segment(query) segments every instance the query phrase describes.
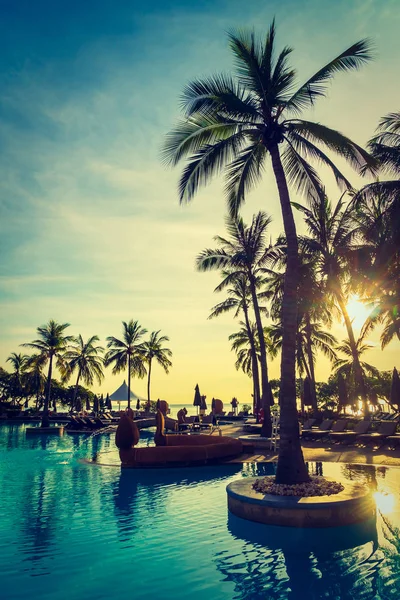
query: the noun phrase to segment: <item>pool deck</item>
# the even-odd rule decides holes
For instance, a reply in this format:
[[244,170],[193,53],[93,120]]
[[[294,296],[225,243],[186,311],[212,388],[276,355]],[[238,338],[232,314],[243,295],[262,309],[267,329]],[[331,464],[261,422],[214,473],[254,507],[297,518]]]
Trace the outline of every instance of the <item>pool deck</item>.
[[[349,445],[335,444],[316,442],[303,441],[302,445],[304,457],[307,462],[338,462],[356,464],[365,464],[395,466],[400,466],[400,448],[391,451],[387,448],[373,449],[373,447],[360,447]],[[279,452],[263,448],[259,448],[252,453],[242,455],[230,461],[232,463],[257,462],[277,462]],[[244,434],[243,429],[241,425],[232,424],[223,426],[223,435],[225,435],[237,438]]]

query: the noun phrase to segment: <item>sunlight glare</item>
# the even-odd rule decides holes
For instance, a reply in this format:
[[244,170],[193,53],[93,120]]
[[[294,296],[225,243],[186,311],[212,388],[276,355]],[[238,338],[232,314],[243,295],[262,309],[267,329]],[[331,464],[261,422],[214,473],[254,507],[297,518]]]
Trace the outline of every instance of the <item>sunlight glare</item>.
[[367,318],[371,314],[372,310],[371,308],[362,303],[357,295],[352,295],[347,303],[347,310],[350,318],[353,324],[353,327],[360,332]]
[[393,494],[380,492],[374,492],[373,496],[376,502],[377,508],[381,514],[385,515],[393,512],[395,504],[395,498]]

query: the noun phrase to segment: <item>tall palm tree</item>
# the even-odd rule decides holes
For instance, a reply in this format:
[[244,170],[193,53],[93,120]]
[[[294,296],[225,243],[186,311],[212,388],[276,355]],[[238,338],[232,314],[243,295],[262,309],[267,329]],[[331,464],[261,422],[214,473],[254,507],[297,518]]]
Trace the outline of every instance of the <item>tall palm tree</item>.
[[8,358],[7,357],[7,362],[11,363],[13,370],[10,380],[14,392],[13,396],[13,404],[18,396],[22,400],[23,392],[23,378],[26,367],[28,356],[23,354],[12,352]]
[[288,63],[292,49],[286,46],[277,56],[275,46],[275,23],[273,22],[265,38],[259,41],[252,32],[230,33],[229,38],[236,64],[236,78],[225,75],[217,75],[189,83],[184,90],[182,101],[184,120],[168,135],[165,146],[165,159],[174,166],[183,159],[187,159],[179,184],[179,195],[181,203],[190,201],[200,186],[207,183],[213,175],[224,169],[227,177],[226,192],[231,214],[237,214],[247,192],[260,180],[266,157],[270,157],[279,195],[284,226],[288,247],[288,256],[283,303],[283,338],[280,399],[281,407],[280,432],[280,448],[276,481],[283,483],[295,483],[309,480],[301,449],[296,405],[295,352],[297,317],[297,235],[290,199],[288,184],[295,190],[308,196],[321,194],[322,185],[317,173],[308,160],[316,161],[331,169],[339,186],[350,187],[350,183],[321,148],[326,148],[342,157],[358,170],[371,163],[369,155],[359,146],[342,134],[323,125],[299,118],[302,112],[313,106],[318,99],[326,95],[328,84],[336,73],[355,70],[371,59],[370,44],[365,39],[355,43],[323,67],[296,89],[296,72]]
[[[337,345],[336,349],[340,352],[345,355],[345,358],[336,358],[333,364],[333,374],[338,375],[340,374],[346,378],[350,388],[352,398],[356,400],[358,395],[357,376],[358,364],[362,371],[364,380],[369,376],[373,376],[379,379],[380,373],[378,369],[361,359],[362,355],[374,346],[365,342],[365,333],[362,333],[356,341],[357,365],[354,359],[354,350],[349,339],[344,340],[342,343]],[[373,390],[371,390],[367,397],[372,401],[374,397]]]
[[[253,380],[253,408],[258,423],[261,396],[260,391],[259,370],[258,368],[259,344],[257,340],[257,327],[251,323],[249,313],[251,306],[251,296],[248,279],[245,273],[241,271],[231,271],[223,270],[222,273],[223,280],[214,291],[218,292],[226,288],[228,297],[222,302],[213,307],[208,319],[214,318],[229,311],[234,310],[234,318],[238,317],[242,313],[243,313],[247,336],[250,347],[250,355],[251,369],[245,372],[251,373]],[[259,306],[260,313],[266,313],[266,308],[260,305]],[[226,278],[230,282],[226,285]]]
[[47,378],[46,391],[41,427],[49,427],[49,410],[51,391],[51,379],[54,359],[57,360],[56,366],[62,370],[63,364],[63,355],[66,349],[67,345],[73,337],[64,335],[64,331],[69,327],[69,323],[60,324],[51,319],[47,324],[36,328],[39,338],[29,343],[22,344],[22,346],[31,348],[37,351],[49,364]]
[[231,271],[219,286],[219,288],[229,285],[239,272],[247,279],[253,307],[257,329],[261,361],[261,401],[264,411],[265,434],[270,437],[272,429],[270,410],[270,401],[271,393],[268,378],[267,355],[264,337],[264,333],[259,302],[257,294],[257,288],[260,284],[266,263],[270,260],[270,252],[266,242],[267,229],[270,223],[270,218],[261,210],[257,215],[253,216],[251,226],[246,226],[242,218],[228,217],[226,221],[229,239],[218,236],[214,238],[220,245],[215,249],[206,249],[199,254],[196,260],[197,268],[202,271],[217,269],[227,269]]
[[352,350],[357,388],[364,406],[364,415],[368,416],[367,391],[363,374],[358,358],[357,345],[352,324],[347,308],[347,301],[351,290],[353,255],[357,251],[355,241],[358,232],[355,226],[352,204],[346,206],[342,196],[334,209],[327,196],[320,196],[311,202],[309,208],[295,203],[296,208],[304,214],[310,237],[303,237],[302,242],[315,257],[319,274],[324,284],[327,295],[334,299],[342,315],[347,332],[350,345]]
[[77,371],[77,379],[75,384],[71,406],[71,413],[74,409],[79,383],[81,379],[88,386],[93,385],[95,378],[100,385],[104,377],[103,368],[104,361],[100,354],[104,352],[104,348],[95,344],[100,340],[97,335],[91,337],[85,342],[80,334],[72,340],[73,344],[69,346],[64,355],[64,359],[66,362],[66,372],[64,380],[68,380],[75,371]]
[[144,348],[143,356],[148,365],[148,381],[147,385],[148,405],[148,410],[150,407],[150,382],[152,367],[152,361],[155,360],[164,370],[168,375],[169,369],[172,365],[172,362],[168,359],[173,356],[170,349],[162,346],[164,343],[169,341],[169,337],[164,335],[160,335],[160,330],[157,331],[153,331],[150,335],[150,339],[143,344]]
[[146,373],[146,369],[144,365],[144,344],[139,340],[147,333],[146,329],[142,328],[138,322],[131,319],[128,323],[122,321],[123,329],[123,339],[121,340],[112,336],[107,337],[107,346],[109,349],[105,356],[104,362],[105,366],[113,364],[113,374],[116,374],[128,368],[128,406],[130,409],[130,397],[131,375],[136,375],[140,378],[144,377]]
[[26,375],[30,392],[35,394],[36,398],[36,411],[39,407],[39,399],[45,388],[46,382],[46,377],[43,372],[43,369],[47,361],[46,355],[40,354],[33,354],[27,358],[26,365]]

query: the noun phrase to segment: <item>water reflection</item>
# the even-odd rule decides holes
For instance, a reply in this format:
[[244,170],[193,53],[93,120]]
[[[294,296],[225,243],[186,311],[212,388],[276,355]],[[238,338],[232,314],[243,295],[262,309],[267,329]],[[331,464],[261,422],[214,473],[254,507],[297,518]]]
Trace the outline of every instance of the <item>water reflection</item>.
[[[228,579],[235,582],[235,589],[240,600],[255,600],[259,598],[266,600],[288,599],[293,600],[328,598],[343,600],[349,598],[375,598],[377,567],[383,560],[378,551],[376,523],[375,519],[349,527],[322,529],[303,529],[267,526],[247,521],[229,514],[228,523],[228,530],[235,539],[244,541],[242,551],[246,559],[246,567],[238,571],[234,557],[216,557],[217,567]],[[249,573],[252,579],[249,586]]]

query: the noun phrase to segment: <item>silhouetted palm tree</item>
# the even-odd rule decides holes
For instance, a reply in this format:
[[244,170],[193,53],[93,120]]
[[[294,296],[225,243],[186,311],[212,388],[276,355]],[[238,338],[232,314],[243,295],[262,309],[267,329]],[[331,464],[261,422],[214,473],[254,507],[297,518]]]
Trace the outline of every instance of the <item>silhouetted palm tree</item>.
[[[234,310],[234,316],[236,319],[242,312],[244,317],[248,341],[250,346],[251,362],[251,373],[253,380],[253,408],[258,423],[261,396],[260,391],[259,370],[258,368],[259,344],[257,340],[257,327],[250,323],[249,312],[251,308],[251,294],[247,275],[241,271],[234,270],[230,271],[224,270],[222,273],[223,280],[214,291],[217,292],[225,290],[228,296],[225,300],[212,308],[209,319],[214,318],[229,311]],[[266,308],[259,304],[259,309],[261,314],[267,312]],[[226,285],[226,278],[230,282]]]
[[342,197],[334,209],[326,196],[321,196],[311,202],[309,207],[294,204],[304,215],[310,236],[301,238],[302,242],[309,252],[314,254],[317,265],[317,271],[326,291],[327,296],[331,296],[339,308],[344,320],[353,357],[356,385],[364,407],[364,415],[368,414],[367,391],[363,374],[358,358],[357,345],[350,317],[347,310],[347,303],[352,282],[352,267],[353,263],[352,254],[356,254],[356,247],[355,240],[358,232],[355,226],[352,204],[346,206]]
[[49,364],[47,379],[45,400],[44,404],[42,422],[42,427],[49,427],[49,410],[51,390],[51,379],[54,359],[57,359],[56,366],[62,370],[63,364],[63,355],[66,349],[67,345],[73,337],[64,335],[65,329],[69,327],[69,323],[60,324],[51,319],[47,324],[37,328],[39,338],[30,343],[21,344],[23,346],[28,347],[38,351],[41,355]]
[[[358,395],[357,376],[357,369],[359,364],[364,380],[369,375],[379,378],[380,374],[379,370],[361,359],[362,355],[366,353],[370,349],[374,347],[365,342],[365,334],[361,334],[356,341],[357,367],[354,358],[354,350],[348,338],[336,346],[337,351],[345,355],[345,359],[337,357],[333,364],[333,374],[335,376],[340,374],[346,378],[350,392],[351,398],[355,401]],[[365,400],[366,403],[367,397],[374,402],[375,396],[372,389]]]
[[371,163],[369,156],[363,149],[340,133],[320,124],[301,119],[300,115],[326,94],[328,84],[336,73],[357,69],[371,59],[370,44],[365,40],[356,43],[336,57],[296,89],[296,71],[288,63],[292,48],[286,47],[277,55],[275,47],[275,23],[273,22],[265,38],[258,40],[253,33],[230,33],[229,39],[236,63],[237,77],[218,75],[189,83],[184,90],[182,101],[184,120],[168,135],[165,147],[165,157],[172,166],[187,158],[179,184],[180,202],[189,202],[200,187],[224,169],[227,177],[226,194],[231,214],[236,215],[248,192],[261,178],[266,158],[270,156],[279,194],[285,233],[288,246],[288,257],[283,304],[283,341],[281,367],[281,390],[280,449],[276,481],[284,483],[309,480],[300,445],[296,405],[295,352],[297,320],[297,235],[290,199],[288,183],[297,191],[310,196],[321,195],[322,187],[318,174],[308,161],[313,160],[330,168],[340,186],[350,187],[350,183],[320,147],[326,148],[342,157],[358,170]]
[[267,229],[270,223],[270,218],[262,211],[253,216],[251,226],[246,226],[242,218],[227,218],[228,239],[218,236],[214,238],[220,245],[215,249],[207,249],[201,252],[196,260],[197,268],[202,271],[217,269],[224,269],[229,271],[217,289],[222,289],[230,284],[240,272],[247,279],[257,327],[261,361],[261,403],[264,409],[264,419],[267,437],[271,435],[270,397],[271,393],[268,378],[267,356],[260,307],[257,294],[257,289],[261,282],[265,266],[270,259],[270,252],[266,241]]
[[169,341],[169,337],[164,335],[160,336],[160,330],[151,333],[149,341],[143,343],[144,351],[143,356],[148,365],[148,381],[147,385],[148,405],[148,410],[150,407],[150,382],[152,366],[152,361],[155,360],[163,369],[167,374],[173,363],[168,359],[173,356],[171,350],[162,346],[164,343]]
[[75,384],[71,406],[71,411],[74,410],[77,393],[80,379],[88,386],[93,385],[95,378],[100,385],[104,377],[103,368],[104,361],[100,354],[104,352],[104,348],[95,344],[100,340],[97,335],[90,337],[85,343],[80,333],[77,337],[73,338],[73,345],[69,346],[64,355],[64,359],[66,362],[66,371],[64,380],[68,380],[75,371],[77,371],[77,379]]
[[22,400],[23,392],[23,378],[26,367],[27,361],[27,355],[19,353],[12,352],[8,358],[7,357],[7,362],[11,363],[13,370],[11,374],[10,381],[12,385],[13,395],[13,404],[18,397]]
[[144,343],[139,340],[147,333],[147,330],[141,327],[137,321],[130,320],[129,323],[122,322],[123,328],[123,339],[121,340],[112,336],[107,337],[107,346],[109,349],[105,355],[104,364],[107,366],[113,364],[113,374],[117,374],[123,370],[128,369],[128,407],[130,407],[130,396],[131,374],[137,375],[140,379],[144,377],[146,373],[146,369],[144,365]]
[[43,369],[47,361],[46,355],[41,354],[33,354],[27,358],[26,365],[26,374],[29,391],[35,394],[36,398],[36,411],[39,407],[39,399],[45,388],[46,381],[46,377],[43,372]]

